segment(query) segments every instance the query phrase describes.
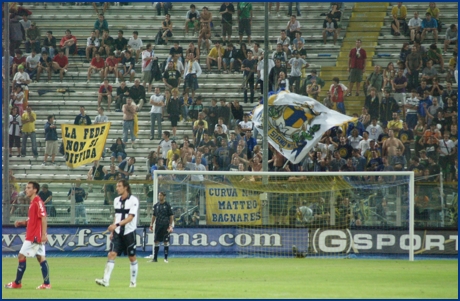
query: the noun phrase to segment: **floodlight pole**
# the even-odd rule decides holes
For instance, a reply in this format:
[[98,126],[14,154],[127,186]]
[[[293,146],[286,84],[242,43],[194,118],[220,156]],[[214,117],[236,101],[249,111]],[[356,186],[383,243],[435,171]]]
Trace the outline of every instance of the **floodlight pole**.
[[2,100],[3,108],[3,128],[2,132],[3,138],[3,173],[2,196],[2,206],[3,210],[2,219],[2,224],[9,224],[10,220],[10,189],[9,166],[9,125],[9,118],[10,72],[10,59],[9,61],[10,54],[9,50],[10,46],[9,35],[10,31],[9,24],[10,26],[9,9],[9,2],[5,2],[3,11],[4,15],[4,34],[6,38],[4,38],[4,47],[3,51],[5,76],[3,83],[3,102]]
[[[268,9],[268,2],[265,2],[264,5],[264,69],[263,73],[264,78],[263,91],[263,136],[262,145],[263,153],[262,170],[266,172],[268,171],[268,124],[268,85],[269,81],[268,76],[268,59],[269,45],[268,24],[269,20]],[[267,184],[267,177],[264,177],[264,184]]]

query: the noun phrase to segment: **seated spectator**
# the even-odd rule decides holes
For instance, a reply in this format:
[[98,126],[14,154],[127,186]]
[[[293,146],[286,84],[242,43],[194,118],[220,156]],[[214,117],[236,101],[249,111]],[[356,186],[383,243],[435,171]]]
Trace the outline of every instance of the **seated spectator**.
[[60,81],[62,82],[64,74],[67,72],[68,64],[68,60],[67,56],[64,55],[64,50],[62,49],[60,49],[58,53],[53,59],[52,68],[55,73],[59,73],[60,75]]
[[167,62],[168,62],[173,59],[175,55],[179,55],[179,59],[183,65],[185,63],[184,58],[184,56],[183,47],[181,47],[178,41],[175,41],[173,45],[174,46],[170,48],[169,53],[167,60]]
[[80,107],[80,114],[77,115],[74,121],[74,124],[77,125],[90,125],[92,124],[91,119],[88,115],[86,115],[85,107],[82,104]]
[[457,67],[457,53],[455,50],[454,52],[451,58],[450,57],[448,71],[446,78],[446,81],[450,82],[452,81],[456,81]]
[[[106,174],[108,173],[106,168],[102,165],[101,165],[99,160],[94,160],[92,166],[88,172],[87,177],[87,181],[91,182],[95,180],[99,181],[103,180]],[[93,186],[90,182],[88,192],[93,192],[92,186]]]
[[431,44],[427,53],[427,58],[429,61],[431,60],[433,64],[439,64],[441,69],[440,70],[441,74],[445,72],[444,67],[444,62],[441,51],[437,46],[436,44]]
[[90,59],[90,57],[93,58],[97,55],[95,54],[98,53],[98,50],[100,46],[100,41],[98,37],[96,37],[96,33],[94,30],[91,32],[91,36],[87,38],[87,44],[85,52],[86,52],[86,59],[89,63]]
[[434,97],[437,97],[441,108],[443,108],[444,104],[441,96],[443,92],[444,87],[440,84],[437,78],[438,77],[434,77],[432,87],[431,85],[430,95]]
[[29,75],[30,79],[33,79],[36,74],[37,74],[39,61],[40,61],[40,56],[37,56],[36,54],[36,50],[32,48],[31,55],[28,56],[26,60],[26,71]]
[[43,42],[43,46],[41,49],[42,53],[46,51],[49,55],[50,58],[53,59],[55,55],[56,49],[56,39],[53,35],[52,31],[47,31],[47,35]]
[[[283,29],[282,28],[280,37],[278,37],[277,41],[277,45],[280,44],[281,44],[283,52],[284,51],[287,55],[289,52],[289,47],[291,43],[290,42],[290,38],[291,37],[287,36],[286,30]],[[276,51],[277,52],[281,51],[280,49],[279,51],[278,45]],[[272,58],[275,59],[275,57]],[[287,61],[287,58],[286,59]]]
[[219,170],[224,171],[228,170],[228,166],[230,165],[232,153],[231,149],[227,144],[227,140],[226,138],[222,138],[221,140],[220,138],[220,145],[215,152],[214,163],[216,170]]
[[446,54],[448,49],[449,45],[453,45],[451,44],[457,45],[458,41],[458,29],[456,24],[451,24],[447,30],[446,29],[446,34],[444,42],[443,54]]
[[64,36],[63,37],[60,42],[60,45],[61,49],[64,49],[66,57],[70,56],[69,55],[69,54],[73,54],[73,55],[77,54],[77,40],[75,36],[70,33],[72,32],[68,29],[67,29]]
[[118,84],[118,73],[117,66],[118,68],[119,59],[115,58],[115,57],[114,53],[110,53],[108,57],[105,61],[105,69],[104,74],[105,72],[105,77],[108,78],[109,73],[113,73],[115,77],[115,84]]
[[[229,72],[231,72],[230,73],[234,71],[234,64],[235,60],[237,57],[237,51],[235,47],[234,47],[232,43],[228,43],[227,46],[227,47],[222,58],[223,66],[223,73],[226,74]],[[228,71],[227,70],[227,66],[229,66]]]
[[30,84],[30,78],[28,73],[24,72],[24,67],[23,65],[19,65],[18,67],[18,71],[14,76],[12,80],[12,90],[15,90],[15,87],[18,86],[22,88],[24,90],[28,90],[28,84]]
[[199,114],[203,111],[204,107],[202,103],[202,96],[200,95],[198,95],[196,99],[189,107],[189,109],[188,114],[192,121],[193,122],[194,122],[201,117],[200,116]]
[[87,84],[91,83],[90,82],[91,76],[93,72],[99,73],[100,77],[100,80],[103,81],[105,77],[105,70],[104,72],[105,67],[105,63],[103,59],[101,57],[99,52],[97,52],[94,57],[91,61],[89,69],[88,67],[87,80]]
[[171,91],[172,89],[177,88],[180,86],[181,78],[181,74],[178,70],[174,68],[174,62],[170,61],[167,66],[167,68],[163,74],[163,82],[167,91]]
[[453,117],[459,116],[458,115],[458,108],[456,104],[452,98],[448,97],[446,102],[447,102],[443,109],[444,113],[445,122],[447,126],[451,126],[453,123]]
[[98,51],[101,55],[105,54],[107,56],[114,51],[114,40],[109,34],[109,30],[103,30],[103,33],[101,38],[100,39],[100,46]]
[[107,21],[104,17],[104,14],[99,14],[98,16],[98,20],[95,21],[94,28],[95,34],[97,38],[99,38],[101,32],[102,34],[103,30],[109,30],[109,26]]
[[25,48],[27,53],[31,52],[31,49],[34,49],[36,53],[41,51],[40,50],[40,31],[38,27],[36,26],[36,22],[31,22],[31,26],[27,31],[26,38],[27,36],[27,40],[25,43]]
[[427,82],[426,80],[422,80],[420,86],[417,87],[416,90],[418,94],[419,99],[421,99],[426,98],[425,93],[427,91],[429,96],[430,89],[427,84]]
[[407,57],[412,51],[410,46],[409,43],[405,42],[402,46],[400,51],[399,58],[399,62],[405,63],[404,64],[405,68],[406,67],[406,63]]
[[141,111],[142,107],[145,102],[146,96],[145,87],[141,85],[140,86],[140,81],[139,79],[135,79],[134,84],[130,89],[129,91],[129,95],[137,106],[137,111]]
[[125,159],[127,155],[125,151],[125,145],[122,140],[121,138],[117,138],[115,143],[110,147],[110,151],[112,152],[111,159],[111,164],[113,165],[116,158],[118,161],[118,163],[120,163]]
[[129,89],[126,85],[126,81],[122,80],[119,87],[118,87],[116,91],[115,104],[115,112],[121,112],[121,108],[122,106],[125,102],[125,98],[129,96]]
[[23,56],[22,50],[18,49],[17,49],[14,51],[15,55],[13,59],[12,66],[12,73],[10,74],[16,74],[19,65],[22,65],[25,69],[26,65],[26,58],[27,57]]
[[122,161],[118,166],[118,171],[121,175],[121,178],[124,179],[129,180],[129,177],[133,175],[134,171],[134,165],[136,161],[137,160],[133,157],[129,157],[131,158]]
[[[292,41],[291,50],[296,50],[301,51],[299,50],[304,50],[306,55],[306,50],[302,48],[305,43],[305,39],[302,37],[302,33],[300,31],[296,31],[294,40]],[[302,56],[302,52],[301,54],[301,57],[305,59],[306,58]]]
[[135,70],[135,60],[131,55],[131,51],[125,51],[124,56],[121,61],[121,64],[118,70],[118,76],[122,82],[123,81],[125,76],[129,76],[129,79],[132,83],[136,73]]
[[196,34],[194,33],[199,31],[199,23],[200,13],[197,9],[196,11],[196,6],[193,4],[190,5],[190,10],[186,13],[185,26],[185,34],[187,35],[191,27],[193,30],[192,36]]
[[218,68],[218,73],[222,72],[221,71],[222,63],[223,56],[224,58],[225,49],[221,46],[219,41],[216,41],[214,46],[208,54],[206,63],[207,65],[207,72],[210,73],[211,71],[211,66],[217,66]]
[[295,15],[291,15],[290,19],[287,24],[286,31],[288,32],[286,32],[291,42],[292,41],[293,41],[295,37],[295,33],[298,31],[300,31],[301,27],[299,21],[297,20]]
[[372,157],[368,162],[367,167],[367,171],[381,171],[383,168],[383,162],[381,157],[380,156],[379,152],[375,151],[371,151]]
[[199,62],[200,60],[200,50],[197,46],[196,48],[193,42],[191,42],[190,41],[189,46],[186,51],[186,56],[187,58],[190,53],[193,53],[196,61]]
[[[235,119],[235,124],[239,124],[243,121],[244,117],[244,113],[243,108],[239,103],[240,102],[236,99],[234,99],[234,101],[228,104],[231,110],[234,121]],[[252,121],[248,121],[248,119],[245,119],[246,122],[244,127],[243,134],[248,128],[250,122],[250,130],[252,130]]]
[[172,3],[170,2],[156,2],[155,7],[157,11],[157,15],[160,16],[161,14],[161,9],[163,9],[165,17],[167,15],[170,9],[172,9]]
[[355,149],[359,148],[359,144],[360,142],[363,138],[360,134],[359,136],[359,132],[357,128],[355,128],[351,131],[351,135],[347,137],[349,145],[353,148],[351,149]]
[[323,23],[323,34],[322,32],[323,38],[323,44],[326,44],[326,41],[328,37],[333,37],[333,44],[335,45],[337,40],[338,34],[337,29],[338,31],[338,26],[336,21],[332,19],[332,15],[328,14],[325,19]]
[[97,98],[98,103],[98,107],[102,105],[101,104],[102,100],[107,100],[108,105],[107,107],[107,111],[110,112],[111,112],[110,107],[112,100],[112,86],[108,84],[110,83],[106,77],[103,81],[103,83],[100,87],[98,93],[98,100]]
[[52,81],[51,80],[51,75],[52,59],[48,56],[48,52],[44,51],[43,51],[37,67],[38,68],[36,81],[39,82],[40,78],[40,74],[45,70],[48,76],[48,82]]
[[173,24],[170,20],[170,14],[166,13],[165,15],[165,19],[162,23],[162,28],[161,26],[162,32],[162,39],[166,40],[165,41],[165,45],[167,45],[168,41],[169,38],[173,36]]
[[142,50],[143,43],[141,39],[138,36],[138,31],[133,31],[133,36],[131,37],[130,38],[128,42],[128,48],[131,48],[131,53],[133,56],[133,58],[135,53],[135,62],[138,62],[139,60],[139,56]]
[[442,29],[442,23],[440,20],[440,12],[439,8],[436,7],[436,3],[435,2],[431,2],[429,3],[429,7],[426,11],[426,12],[431,14],[432,19],[434,19],[437,23],[437,29],[438,33],[440,33]]
[[114,39],[114,47],[115,51],[114,52],[116,57],[120,57],[120,56],[124,57],[124,53],[127,49],[128,41],[127,39],[123,37],[123,30],[119,30],[118,33],[117,37],[118,38]]
[[427,17],[422,21],[421,28],[422,30],[420,42],[424,42],[423,41],[428,33],[432,33],[436,44],[438,43],[438,32],[437,27],[438,29],[438,24],[436,20],[432,16],[428,11],[425,15]]
[[420,17],[419,19],[419,14],[418,12],[414,12],[414,17],[409,20],[408,24],[408,28],[410,31],[410,44],[413,44],[415,40],[420,40],[420,36],[422,32],[421,26],[423,21]]

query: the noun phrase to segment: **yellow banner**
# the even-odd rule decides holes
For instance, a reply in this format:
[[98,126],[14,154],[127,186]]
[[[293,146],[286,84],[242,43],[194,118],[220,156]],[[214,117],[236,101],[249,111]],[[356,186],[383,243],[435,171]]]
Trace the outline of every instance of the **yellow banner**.
[[206,216],[208,225],[262,225],[262,213],[261,202],[259,197],[260,193],[258,192],[241,189],[238,189],[222,185],[206,185]]
[[99,160],[102,155],[110,127],[110,123],[100,123],[102,124],[84,125],[62,124],[61,127],[64,150],[67,166],[73,168],[93,162],[95,160]]

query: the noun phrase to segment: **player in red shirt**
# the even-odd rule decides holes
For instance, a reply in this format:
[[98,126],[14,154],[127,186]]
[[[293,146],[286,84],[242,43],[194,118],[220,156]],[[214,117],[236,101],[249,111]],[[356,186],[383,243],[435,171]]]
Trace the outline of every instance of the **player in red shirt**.
[[37,194],[40,190],[40,186],[37,182],[31,181],[26,185],[26,195],[31,200],[27,220],[15,222],[15,227],[26,226],[26,235],[25,240],[19,252],[18,257],[19,264],[18,265],[16,280],[5,285],[5,288],[12,289],[17,289],[22,287],[21,281],[26,268],[26,257],[37,257],[41,267],[44,283],[36,288],[39,289],[51,289],[51,286],[49,278],[49,267],[45,257],[45,244],[47,241],[47,216],[45,206],[42,200]]
[[96,52],[96,56],[91,61],[89,69],[88,68],[87,83],[91,82],[90,81],[91,75],[94,71],[99,72],[101,80],[101,82],[104,78],[104,74],[105,64],[104,60],[100,57],[100,53],[98,52]]
[[68,64],[68,59],[64,54],[64,50],[60,49],[58,55],[56,55],[53,59],[52,68],[55,72],[56,73],[60,73],[60,81],[62,82],[63,77],[66,72],[67,72]]

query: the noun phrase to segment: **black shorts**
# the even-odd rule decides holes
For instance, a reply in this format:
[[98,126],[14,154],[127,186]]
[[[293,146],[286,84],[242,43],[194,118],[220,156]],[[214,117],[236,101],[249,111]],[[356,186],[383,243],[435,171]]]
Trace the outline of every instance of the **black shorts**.
[[124,235],[117,234],[114,230],[113,234],[113,238],[110,244],[110,252],[116,252],[118,256],[119,256],[123,254],[127,255],[131,257],[136,255],[136,238],[135,231],[132,232]]
[[177,127],[178,122],[180,118],[179,115],[170,115],[171,126],[173,127]]
[[155,234],[154,241],[157,242],[169,242],[170,237],[170,233],[167,231],[169,227],[169,224],[164,224],[166,225],[156,225],[155,228]]
[[9,146],[10,148],[15,147],[20,147],[20,136],[9,135]]
[[251,36],[251,28],[250,19],[248,18],[244,18],[239,20],[239,25],[238,32],[241,37],[244,33],[246,33],[247,36]]
[[270,203],[269,209],[269,213],[272,215],[277,216],[286,216],[287,214],[287,204],[285,200],[280,198],[281,197],[275,197]]

